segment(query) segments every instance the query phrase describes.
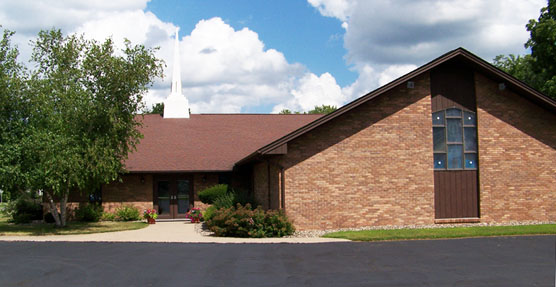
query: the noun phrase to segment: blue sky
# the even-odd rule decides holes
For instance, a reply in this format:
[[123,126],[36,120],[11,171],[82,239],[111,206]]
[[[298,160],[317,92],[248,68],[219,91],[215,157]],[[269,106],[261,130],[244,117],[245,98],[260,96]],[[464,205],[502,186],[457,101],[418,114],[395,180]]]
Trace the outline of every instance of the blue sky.
[[357,73],[349,70],[344,58],[346,51],[343,47],[343,36],[344,30],[341,26],[341,21],[335,18],[324,17],[312,6],[308,3],[303,1],[251,1],[244,0],[234,1],[168,1],[156,0],[148,3],[146,9],[158,15],[160,19],[171,22],[177,25],[184,31],[192,31],[199,20],[219,17],[237,30],[247,27],[258,33],[261,40],[267,46],[281,51],[289,61],[302,63],[315,73],[320,74],[327,72],[331,73],[339,84],[343,86],[352,83],[357,77]]
[[278,112],[283,109],[305,111],[322,104],[341,106],[387,83],[454,48],[463,47],[489,62],[498,54],[523,54],[528,52],[523,45],[529,36],[525,26],[529,19],[538,18],[540,9],[547,4],[546,0],[323,0],[251,1],[195,0],[101,0],[91,1],[69,0],[0,0],[0,25],[17,33],[12,40],[20,48],[22,61],[28,60],[31,50],[30,43],[41,29],[61,28],[64,33],[76,33],[101,41],[111,36],[118,47],[122,47],[124,38],[149,47],[159,47],[156,56],[166,61],[165,78],[156,80],[153,86],[143,98],[147,106],[164,101],[169,94],[173,61],[174,34],[176,27],[180,28],[179,42],[182,91],[189,101],[193,113],[261,113]]

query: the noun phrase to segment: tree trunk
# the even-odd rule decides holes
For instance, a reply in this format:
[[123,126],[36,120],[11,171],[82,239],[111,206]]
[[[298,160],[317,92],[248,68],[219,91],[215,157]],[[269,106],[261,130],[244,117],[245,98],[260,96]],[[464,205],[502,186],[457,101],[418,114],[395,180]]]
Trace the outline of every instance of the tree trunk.
[[53,200],[53,196],[51,192],[49,191],[45,191],[47,198],[50,210],[50,212],[52,215],[55,221],[56,226],[60,227],[62,226],[59,214],[54,201]]
[[62,227],[66,226],[66,217],[67,203],[69,191],[69,186],[61,199],[60,206],[60,213],[61,225]]

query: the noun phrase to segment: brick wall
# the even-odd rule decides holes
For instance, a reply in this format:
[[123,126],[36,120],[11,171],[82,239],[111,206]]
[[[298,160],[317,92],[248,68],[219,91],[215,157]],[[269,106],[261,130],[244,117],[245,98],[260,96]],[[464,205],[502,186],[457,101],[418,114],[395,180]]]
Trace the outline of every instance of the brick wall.
[[320,229],[328,229],[377,225],[429,224],[434,223],[434,199],[432,159],[432,132],[429,78],[428,73],[414,79],[415,89],[406,89],[405,84],[391,90],[389,94],[368,102],[289,143],[287,155],[283,156],[279,162],[285,169],[285,210],[299,230]]
[[200,208],[204,210],[208,206],[200,201],[198,196],[199,192],[207,188],[218,184],[218,173],[195,173],[193,177],[194,193],[194,207]]
[[515,94],[508,89],[501,92],[498,88],[498,83],[492,81],[477,73],[475,77],[476,85],[479,156],[480,204],[481,222],[492,222],[527,221],[533,220],[544,221],[556,221],[556,115],[544,109],[522,97]]
[[[153,208],[153,179],[152,175],[146,174],[142,175],[136,174],[130,174],[122,176],[122,182],[113,182],[102,187],[102,198],[104,210],[110,212],[114,212],[119,207],[123,205],[131,205],[140,209],[141,211],[148,208]],[[140,182],[142,178],[144,182]]]

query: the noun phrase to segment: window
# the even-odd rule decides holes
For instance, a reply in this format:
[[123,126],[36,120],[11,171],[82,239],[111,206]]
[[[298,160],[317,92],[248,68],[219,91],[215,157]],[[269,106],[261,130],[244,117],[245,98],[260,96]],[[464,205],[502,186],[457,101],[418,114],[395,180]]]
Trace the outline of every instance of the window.
[[477,169],[477,143],[476,114],[469,111],[463,111],[457,108],[450,108],[443,111],[434,112],[432,115],[433,131],[434,170],[469,169]]
[[100,187],[96,189],[96,190],[89,194],[89,202],[92,203],[97,203],[101,204],[102,202],[102,191]]

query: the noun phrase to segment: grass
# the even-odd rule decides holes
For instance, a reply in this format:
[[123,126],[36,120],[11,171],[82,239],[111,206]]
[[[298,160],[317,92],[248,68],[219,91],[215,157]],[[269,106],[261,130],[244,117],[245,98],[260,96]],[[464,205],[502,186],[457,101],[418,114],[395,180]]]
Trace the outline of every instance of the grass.
[[114,222],[110,221],[100,222],[69,222],[65,228],[57,228],[54,224],[42,223],[20,224],[15,224],[7,222],[9,218],[3,215],[0,215],[0,236],[23,236],[32,235],[36,236],[49,235],[64,235],[85,234],[133,230],[144,228],[148,226],[148,224],[143,222]]
[[334,232],[326,234],[322,237],[333,238],[341,238],[356,241],[374,241],[397,240],[432,239],[453,238],[479,237],[502,236],[527,235],[539,235],[556,234],[556,224],[542,224],[538,225],[504,226],[487,226],[465,227],[443,228],[409,229],[379,230],[347,231]]

